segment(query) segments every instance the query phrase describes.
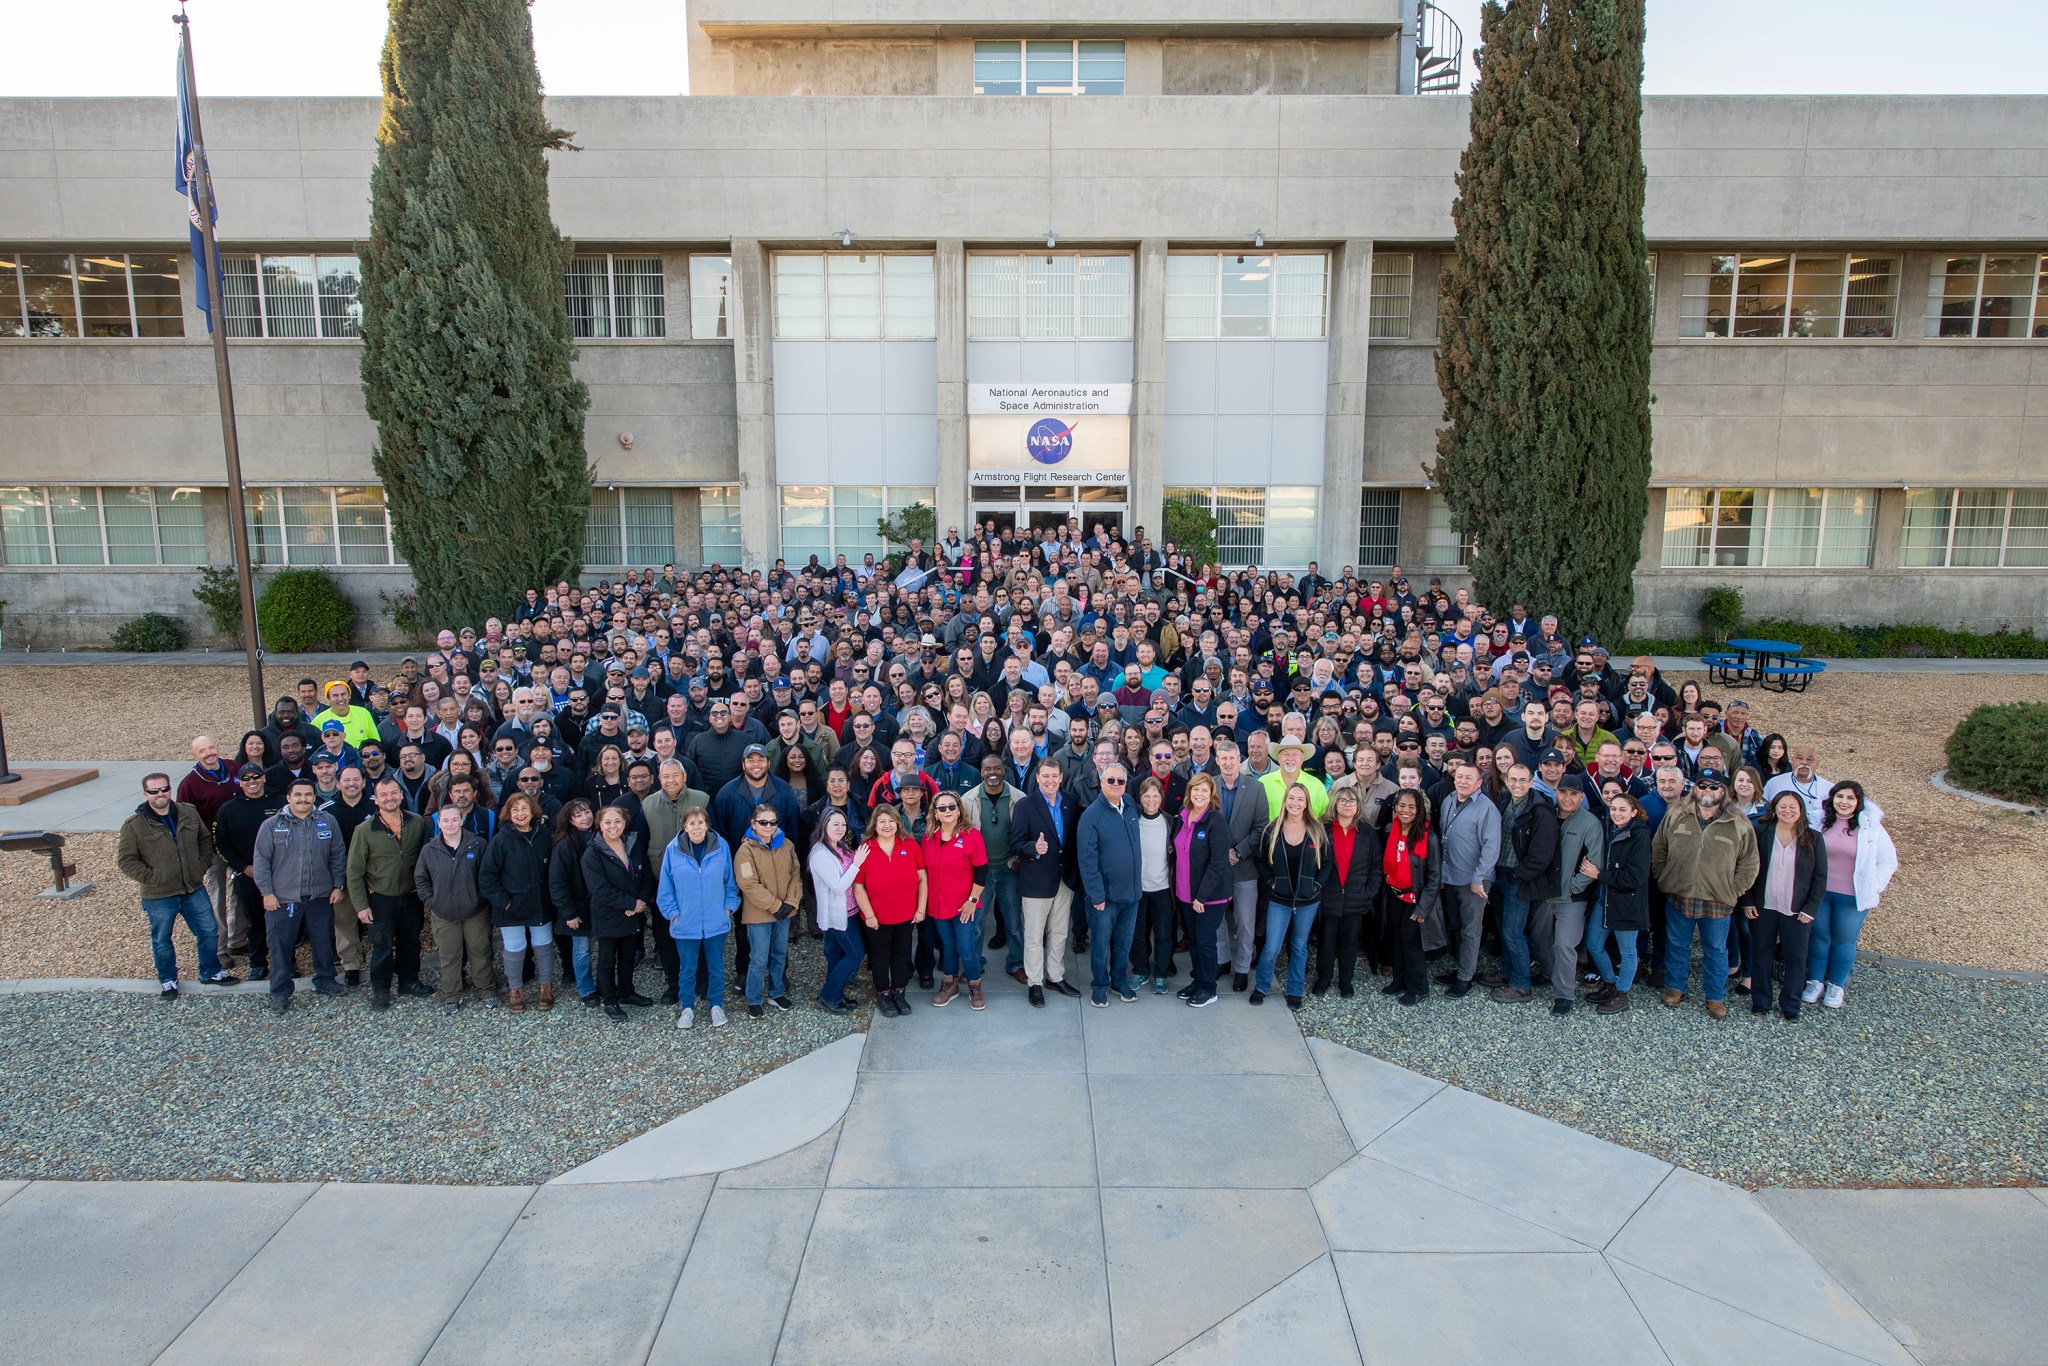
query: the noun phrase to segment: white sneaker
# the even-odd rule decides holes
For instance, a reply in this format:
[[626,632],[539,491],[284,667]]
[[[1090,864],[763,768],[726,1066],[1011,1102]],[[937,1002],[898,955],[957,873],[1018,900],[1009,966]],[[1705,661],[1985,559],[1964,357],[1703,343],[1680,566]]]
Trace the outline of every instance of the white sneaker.
[[694,1010],[690,1007],[684,1007],[678,1016],[676,1027],[680,1030],[686,1031],[692,1029],[694,1022]]
[[1820,1000],[1823,993],[1824,984],[1821,980],[1811,979],[1806,982],[1800,998],[1804,1003],[1811,1004]]
[[1823,1000],[1825,1006],[1832,1009],[1841,1009],[1844,1004],[1845,991],[1843,987],[1834,985],[1827,985]]
[[726,1026],[727,1018],[722,1006],[715,1005],[711,1007],[710,1016],[712,1028],[722,1028]]

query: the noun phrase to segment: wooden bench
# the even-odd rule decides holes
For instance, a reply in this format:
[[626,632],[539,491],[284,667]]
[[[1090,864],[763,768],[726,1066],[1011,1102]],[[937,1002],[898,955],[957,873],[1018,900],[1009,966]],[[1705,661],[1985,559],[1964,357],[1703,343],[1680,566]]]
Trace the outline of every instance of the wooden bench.
[[1825,671],[1826,663],[1818,660],[1791,660],[1762,667],[1759,672],[1761,686],[1784,692],[1803,692],[1814,677]]

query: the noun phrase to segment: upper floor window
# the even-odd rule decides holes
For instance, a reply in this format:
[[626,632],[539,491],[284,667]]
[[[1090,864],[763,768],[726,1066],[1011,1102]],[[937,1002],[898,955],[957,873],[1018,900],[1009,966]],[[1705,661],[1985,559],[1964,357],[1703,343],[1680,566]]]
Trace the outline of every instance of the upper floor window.
[[1667,489],[1660,563],[1665,567],[1861,568],[1869,566],[1874,535],[1876,498],[1870,489],[1755,488],[1685,488]]
[[1394,488],[1368,488],[1361,490],[1358,562],[1360,566],[1390,567],[1399,562],[1401,490]]
[[184,336],[178,260],[172,256],[113,252],[95,255],[6,254],[0,257],[0,338],[175,338]]
[[309,339],[358,337],[361,311],[358,296],[361,270],[356,256],[230,255],[222,257],[222,288],[225,335],[240,338]]
[[657,255],[615,255],[606,253],[574,256],[565,277],[565,293],[572,334],[578,338],[659,339],[665,335],[665,302],[662,258]]
[[1326,333],[1327,253],[1175,253],[1168,256],[1166,335],[1170,338],[1322,338]]
[[974,60],[975,93],[986,95],[1122,95],[1125,78],[1125,43],[1121,40],[1003,39],[976,41]]
[[1938,257],[1931,267],[1925,318],[1925,335],[1930,338],[2048,338],[2048,255],[2027,254]]
[[12,565],[104,566],[199,565],[207,561],[201,490],[191,487],[107,486],[0,487],[0,562]]
[[1132,336],[1131,256],[1127,255],[1029,252],[1021,254],[975,254],[968,257],[968,336],[974,339],[1123,339]]
[[1411,333],[1411,309],[1413,257],[1407,254],[1375,252],[1372,257],[1369,338],[1375,340],[1407,339]]
[[731,313],[732,269],[730,257],[722,255],[692,255],[689,259],[689,277],[691,320],[691,335],[695,340],[731,338]]
[[1685,255],[1681,337],[1788,338],[1881,338],[1894,336],[1897,286],[1897,258],[1823,253],[1764,255]]
[[774,258],[776,336],[791,339],[927,339],[935,337],[935,299],[932,255],[864,253],[782,253]]
[[1432,490],[1428,497],[1428,518],[1425,537],[1424,566],[1432,568],[1453,568],[1469,565],[1476,551],[1476,535],[1459,528],[1452,508],[1442,493]]
[[333,566],[386,566],[402,563],[394,552],[383,488],[374,485],[345,487],[281,487],[245,489],[245,517],[252,562],[257,567],[328,565]]
[[1979,489],[1931,488],[1907,492],[1900,564],[1906,567],[1971,567],[2048,568],[2048,489]]

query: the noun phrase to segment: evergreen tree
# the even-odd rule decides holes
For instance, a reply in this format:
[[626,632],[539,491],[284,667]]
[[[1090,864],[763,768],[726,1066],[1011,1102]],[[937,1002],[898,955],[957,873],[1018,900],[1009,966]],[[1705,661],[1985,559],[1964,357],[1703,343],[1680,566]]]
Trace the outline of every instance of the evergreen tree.
[[1643,223],[1645,183],[1640,125],[1645,0],[1487,0],[1481,19],[1480,75],[1471,95],[1470,140],[1462,156],[1455,209],[1456,254],[1443,273],[1437,376],[1447,410],[1433,473],[1461,530],[1477,539],[1472,561],[1477,598],[1499,610],[1518,600],[1558,615],[1565,629],[1615,640],[1626,628],[1647,510],[1651,441],[1649,382],[1651,304]]
[[569,145],[545,117],[525,0],[393,0],[381,66],[384,101],[372,181],[371,236],[363,257],[362,374],[366,405],[380,432],[374,463],[390,505],[394,545],[415,573],[420,614],[430,623],[479,626],[526,588],[579,574],[592,477],[582,438],[588,391],[575,377],[563,282],[570,249],[551,222],[544,151]]

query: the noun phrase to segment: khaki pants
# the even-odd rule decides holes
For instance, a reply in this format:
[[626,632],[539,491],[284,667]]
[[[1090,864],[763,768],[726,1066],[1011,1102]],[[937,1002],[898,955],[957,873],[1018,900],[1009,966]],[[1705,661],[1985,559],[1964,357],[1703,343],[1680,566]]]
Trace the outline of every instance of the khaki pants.
[[216,914],[218,944],[224,957],[230,946],[232,909],[229,885],[230,870],[224,860],[216,853],[203,879]]
[[360,972],[365,966],[363,939],[364,927],[352,902],[344,891],[343,899],[334,909],[334,937],[339,964],[342,970]]
[[480,995],[489,996],[494,979],[496,958],[489,913],[481,912],[455,922],[432,914],[430,921],[439,958],[440,983],[436,999],[444,1004],[456,1000],[463,990],[463,963],[466,955],[471,976]]
[[1042,986],[1047,980],[1064,981],[1065,961],[1074,890],[1062,884],[1055,896],[1050,898],[1022,897],[1021,902],[1024,925],[1024,968],[1030,985]]

